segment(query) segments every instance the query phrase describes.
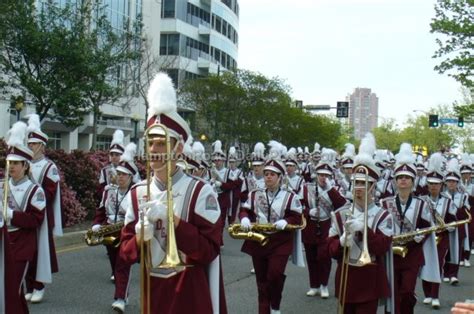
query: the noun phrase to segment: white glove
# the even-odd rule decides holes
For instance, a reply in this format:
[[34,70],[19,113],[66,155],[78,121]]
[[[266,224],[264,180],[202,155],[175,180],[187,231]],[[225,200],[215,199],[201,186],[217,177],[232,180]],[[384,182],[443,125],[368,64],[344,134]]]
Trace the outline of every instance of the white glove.
[[252,229],[252,226],[250,221],[249,218],[245,217],[243,217],[240,222],[242,229],[245,229],[243,230],[248,231]]
[[96,232],[100,230],[101,226],[100,224],[96,224],[94,225],[93,225],[91,229],[92,229],[93,232]]
[[11,209],[7,209],[7,220],[10,221],[13,217],[13,210]]
[[353,236],[355,236],[351,233],[347,234],[346,233],[345,231],[340,238],[340,244],[343,248],[345,246],[349,248],[353,245]]
[[222,182],[218,181],[215,181],[215,186],[218,188],[222,186]]
[[312,217],[316,217],[317,213],[317,208],[313,208],[309,211],[309,215]]
[[347,220],[344,225],[345,230],[349,233],[354,233],[357,231],[362,231],[364,227],[364,223],[361,219],[357,219],[351,218]]
[[449,228],[448,226],[446,230],[449,232],[452,232],[456,230],[456,227],[450,226]]
[[[144,221],[144,241],[148,241],[153,238],[154,232],[154,225],[149,223],[148,219],[145,216]],[[139,239],[140,239],[141,231],[141,220],[139,220],[135,226],[136,237]]]
[[[414,240],[417,244],[418,243],[422,242],[425,237],[425,235],[418,235],[414,236]],[[417,230],[418,232],[418,229]]]
[[285,219],[281,219],[277,221],[273,224],[276,226],[277,230],[284,230],[286,226],[288,223]]
[[159,200],[153,200],[155,201],[151,201],[141,204],[139,207],[140,210],[146,210],[146,218],[147,216],[149,222],[154,224],[157,220],[162,219],[160,220],[165,220],[167,216],[167,207],[163,204],[158,201]]

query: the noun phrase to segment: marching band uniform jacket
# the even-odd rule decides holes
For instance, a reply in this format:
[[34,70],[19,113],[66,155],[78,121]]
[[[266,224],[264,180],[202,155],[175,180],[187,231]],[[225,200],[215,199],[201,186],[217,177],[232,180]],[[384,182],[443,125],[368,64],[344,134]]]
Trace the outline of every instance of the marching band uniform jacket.
[[245,175],[242,185],[241,189],[240,200],[241,204],[245,203],[247,201],[249,193],[254,190],[257,189],[265,189],[265,184],[264,177],[262,176],[258,178],[252,173],[254,172],[250,172],[246,177]]

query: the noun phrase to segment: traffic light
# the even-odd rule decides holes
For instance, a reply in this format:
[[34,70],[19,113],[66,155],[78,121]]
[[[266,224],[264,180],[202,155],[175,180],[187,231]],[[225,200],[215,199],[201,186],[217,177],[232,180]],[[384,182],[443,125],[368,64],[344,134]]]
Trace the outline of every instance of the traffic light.
[[462,127],[460,128],[464,127],[464,118],[461,116],[459,116],[458,119],[458,127]]
[[434,114],[430,114],[432,115],[429,115],[429,127],[437,127],[439,126],[438,115]]

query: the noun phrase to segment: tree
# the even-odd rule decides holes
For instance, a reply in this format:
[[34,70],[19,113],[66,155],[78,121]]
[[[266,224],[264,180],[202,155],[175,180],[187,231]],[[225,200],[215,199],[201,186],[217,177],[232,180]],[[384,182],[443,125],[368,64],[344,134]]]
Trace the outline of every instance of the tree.
[[84,43],[83,36],[84,24],[81,14],[77,14],[70,5],[60,8],[49,2],[40,8],[36,8],[34,0],[2,2],[0,17],[0,38],[1,42],[0,67],[4,84],[10,87],[12,91],[21,94],[24,98],[32,100],[41,119],[48,115],[52,118],[56,118],[67,126],[75,127],[81,124],[83,115],[87,110],[87,104],[84,100],[81,93],[81,86],[82,78],[85,74],[83,64]]
[[439,48],[434,54],[433,58],[445,58],[434,69],[441,74],[446,73],[464,86],[470,89],[474,88],[473,74],[474,66],[474,58],[472,54],[474,47],[474,4],[472,0],[439,0],[435,5],[435,17],[430,25],[432,33],[437,33],[442,35],[442,39],[438,38],[436,40]]

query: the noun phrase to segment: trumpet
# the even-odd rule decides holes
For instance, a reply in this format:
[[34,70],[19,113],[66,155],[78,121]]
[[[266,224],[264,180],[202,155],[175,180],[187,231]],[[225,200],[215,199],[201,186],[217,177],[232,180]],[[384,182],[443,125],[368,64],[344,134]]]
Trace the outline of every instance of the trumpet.
[[[230,236],[235,239],[241,239],[254,241],[258,242],[261,246],[265,246],[269,241],[269,234],[271,234],[282,230],[278,230],[275,225],[269,223],[264,224],[252,224],[251,231],[247,231],[242,228],[241,224],[233,224],[228,227],[228,231]],[[302,214],[302,221],[301,225],[287,224],[283,231],[290,231],[303,230],[306,226],[306,219]]]

